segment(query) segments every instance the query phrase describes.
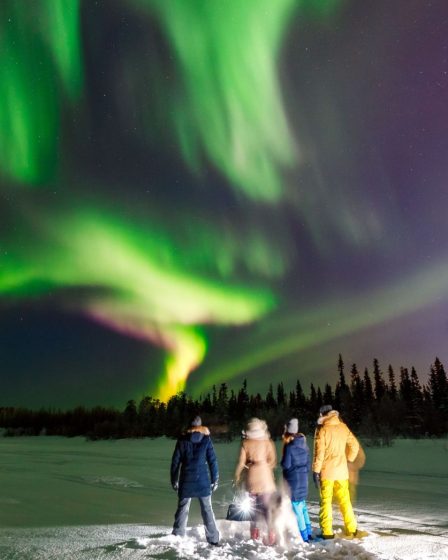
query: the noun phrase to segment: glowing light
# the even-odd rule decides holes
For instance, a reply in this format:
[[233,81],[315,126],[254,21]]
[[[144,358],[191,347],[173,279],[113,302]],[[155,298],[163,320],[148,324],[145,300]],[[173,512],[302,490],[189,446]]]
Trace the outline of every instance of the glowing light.
[[253,499],[248,492],[244,492],[238,491],[238,493],[234,496],[233,500],[232,507],[229,511],[227,519],[234,521],[245,521],[253,519],[255,511],[255,503]]
[[246,517],[253,513],[255,509],[253,500],[249,494],[245,493],[237,502],[239,510]]

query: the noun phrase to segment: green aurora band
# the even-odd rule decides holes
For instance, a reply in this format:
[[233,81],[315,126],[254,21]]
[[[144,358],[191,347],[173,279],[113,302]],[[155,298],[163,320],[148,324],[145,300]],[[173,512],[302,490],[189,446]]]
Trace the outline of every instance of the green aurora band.
[[[248,228],[243,248],[237,237],[225,236],[210,223],[207,237],[196,228],[188,246],[180,247],[171,234],[151,223],[141,227],[119,217],[119,213],[104,211],[106,201],[98,199],[92,207],[76,203],[77,192],[69,193],[67,208],[43,208],[23,200],[17,201],[13,217],[22,224],[19,232],[7,232],[0,273],[0,295],[12,301],[58,293],[58,304],[71,311],[84,313],[118,331],[156,343],[167,350],[165,373],[157,380],[158,396],[164,400],[184,387],[189,373],[201,363],[208,351],[204,324],[239,325],[258,320],[277,305],[268,281],[282,276],[288,265],[264,232]],[[143,13],[156,18],[170,41],[184,89],[170,96],[165,118],[170,119],[182,155],[192,170],[199,174],[206,158],[229,180],[229,187],[255,201],[272,202],[281,201],[285,187],[281,173],[299,162],[298,148],[287,123],[278,77],[277,63],[283,39],[295,9],[307,7],[324,16],[336,1],[242,0],[127,0],[128,4],[143,9]],[[7,193],[11,187],[70,183],[58,163],[64,136],[61,116],[81,99],[84,86],[80,23],[81,0],[37,0],[31,3],[4,0],[0,9],[0,168],[3,178],[1,186]],[[238,263],[258,279],[259,288],[237,278]]]
[[136,4],[155,14],[169,37],[185,91],[173,93],[168,114],[172,117],[181,152],[192,170],[200,173],[203,153],[226,176],[231,187],[251,199],[267,203],[277,202],[285,198],[285,186],[281,172],[295,166],[300,160],[299,150],[288,123],[281,92],[277,65],[282,43],[295,12],[302,11],[313,17],[324,17],[332,13],[344,0],[131,0]]
[[297,157],[297,149],[287,122],[282,100],[276,65],[282,38],[293,11],[298,5],[297,0],[196,0],[192,2],[181,0],[138,0],[138,4],[156,14],[170,39],[177,60],[185,91],[172,101],[172,116],[182,154],[193,170],[198,172],[202,169],[201,155],[205,152],[213,164],[228,178],[232,187],[252,199],[270,202],[282,198],[283,185],[281,170],[294,164]]
[[[152,235],[150,230],[141,230],[105,214],[82,209],[65,216],[46,220],[39,215],[40,224],[32,226],[44,240],[41,246],[27,247],[19,243],[3,258],[4,270],[0,278],[0,294],[11,297],[35,296],[54,290],[74,290],[63,306],[69,310],[85,313],[96,320],[126,334],[153,341],[166,348],[168,352],[165,375],[158,381],[158,396],[163,399],[184,388],[188,373],[202,361],[206,351],[206,338],[195,325],[212,323],[223,324],[242,324],[256,320],[272,308],[275,302],[269,291],[213,281],[185,273],[182,268],[162,260],[163,250],[154,242],[157,232]],[[171,246],[164,246],[166,252],[171,252]],[[77,295],[76,289],[88,289]]]
[[35,0],[28,2],[4,0],[0,9],[0,169],[6,178],[14,180],[18,184],[37,184],[47,181],[53,177],[57,167],[58,153],[58,139],[60,124],[61,99],[65,94],[72,102],[79,98],[82,88],[82,70],[79,21],[80,0]]

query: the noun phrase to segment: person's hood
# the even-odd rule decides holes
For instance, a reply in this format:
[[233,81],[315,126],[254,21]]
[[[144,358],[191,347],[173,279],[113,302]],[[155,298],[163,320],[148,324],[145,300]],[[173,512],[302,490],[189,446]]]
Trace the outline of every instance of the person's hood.
[[327,414],[318,418],[317,424],[319,425],[330,424],[334,425],[339,423],[340,422],[339,417],[339,412],[335,410],[332,410]]
[[297,434],[286,434],[283,436],[283,440],[285,444],[289,444],[293,446],[298,448],[305,449],[307,448],[307,444],[305,435],[303,433],[299,433]]
[[192,443],[199,443],[205,436],[209,436],[211,434],[210,433],[209,429],[205,426],[199,426],[195,427],[191,427],[187,432],[189,438]]

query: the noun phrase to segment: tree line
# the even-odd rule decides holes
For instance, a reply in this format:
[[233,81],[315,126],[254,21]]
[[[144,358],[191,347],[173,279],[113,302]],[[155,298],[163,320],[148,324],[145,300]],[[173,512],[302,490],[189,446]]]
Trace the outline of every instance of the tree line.
[[337,382],[334,387],[327,383],[323,388],[312,383],[306,396],[298,378],[293,390],[287,391],[282,383],[270,385],[266,395],[249,393],[246,379],[238,391],[230,390],[225,382],[214,386],[210,392],[195,400],[184,392],[174,395],[166,403],[146,395],[139,403],[130,399],[123,410],[100,407],[89,409],[80,407],[67,411],[48,409],[35,410],[7,407],[0,408],[0,424],[5,436],[26,435],[40,435],[85,436],[90,439],[101,439],[135,437],[177,437],[195,415],[200,414],[204,424],[210,426],[213,437],[229,440],[240,435],[246,420],[254,415],[266,420],[274,438],[281,436],[285,422],[292,416],[299,418],[301,432],[313,434],[319,408],[324,404],[331,404],[353,431],[371,445],[389,445],[395,437],[439,437],[448,433],[448,379],[443,365],[437,357],[431,366],[427,383],[422,384],[414,367],[410,371],[402,366],[396,374],[391,365],[383,372],[377,359],[373,360],[372,373],[366,367],[361,374],[355,363],[347,370],[339,354]]

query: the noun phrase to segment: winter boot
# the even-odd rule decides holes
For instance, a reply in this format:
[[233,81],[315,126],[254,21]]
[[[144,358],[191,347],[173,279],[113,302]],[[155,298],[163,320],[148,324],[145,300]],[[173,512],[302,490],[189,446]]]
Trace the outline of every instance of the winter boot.
[[250,538],[253,540],[259,540],[260,538],[260,533],[259,528],[254,528],[250,530]]
[[317,537],[319,539],[330,540],[335,538],[334,534],[329,535],[325,534],[318,534]]
[[368,535],[368,533],[367,531],[357,530],[354,532],[352,532],[347,535],[353,538],[357,538],[359,539],[364,537]]
[[275,531],[270,530],[268,533],[267,537],[263,539],[263,544],[267,546],[272,546],[276,544],[276,535]]
[[309,540],[309,535],[307,530],[305,529],[306,530],[301,530],[300,533],[302,537],[303,541],[307,543]]
[[307,524],[306,526],[306,530],[308,535],[308,540],[313,540],[313,533],[311,525]]

